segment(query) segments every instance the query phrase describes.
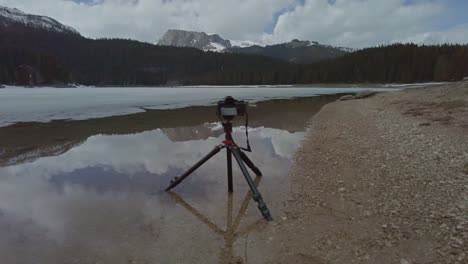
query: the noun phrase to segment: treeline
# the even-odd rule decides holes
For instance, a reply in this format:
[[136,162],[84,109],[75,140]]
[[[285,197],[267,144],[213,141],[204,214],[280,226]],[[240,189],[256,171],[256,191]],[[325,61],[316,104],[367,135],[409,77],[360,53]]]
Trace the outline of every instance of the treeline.
[[338,58],[308,65],[289,65],[278,71],[266,71],[256,74],[247,74],[243,72],[237,72],[231,73],[223,72],[207,73],[197,81],[201,83],[214,84],[220,83],[227,84],[243,83],[243,81],[261,83],[303,84],[318,83],[407,83],[441,81],[458,81],[468,76],[468,45],[445,45],[421,46],[413,44],[394,44],[392,45],[363,49]]
[[299,64],[310,64],[329,59],[333,59],[349,53],[339,48],[326,45],[322,45],[317,42],[302,41],[295,39],[290,42],[262,47],[256,45],[242,48],[240,47],[232,47],[228,49],[228,52],[245,54],[256,55],[262,55],[268,57],[280,59],[289,62]]
[[119,39],[88,39],[78,35],[58,33],[19,26],[11,27],[0,27],[0,84],[35,85],[46,84],[77,83],[87,85],[184,85],[207,84],[225,85],[230,84],[296,84],[319,83],[394,82],[398,83],[409,82],[448,81],[459,80],[468,75],[468,47],[460,45],[420,46],[409,44],[401,44],[364,49],[339,58],[308,65],[291,64],[271,58],[260,56],[206,52],[190,48],[162,47],[136,41]]
[[365,82],[382,83],[386,82],[403,83],[437,81],[457,81],[462,79],[468,75],[468,45],[449,45],[421,46],[413,44],[395,44],[387,46],[383,46],[361,50],[339,58],[310,66],[305,73],[307,79],[316,82],[337,82],[354,83]]
[[[38,74],[43,75],[44,83],[78,83],[88,85],[154,85],[177,84],[193,84],[198,76],[208,73],[229,71],[234,72],[241,71],[250,73],[260,69],[273,68],[285,63],[276,60],[260,56],[253,56],[233,54],[206,53],[197,49],[189,48],[163,47],[131,40],[115,39],[100,39],[96,40],[88,39],[78,35],[66,34],[18,26],[14,27],[0,27],[0,83],[15,84],[23,85],[29,82],[25,77]],[[28,70],[36,69],[35,72],[25,72],[23,65],[29,65]],[[46,62],[49,66],[45,67]]]

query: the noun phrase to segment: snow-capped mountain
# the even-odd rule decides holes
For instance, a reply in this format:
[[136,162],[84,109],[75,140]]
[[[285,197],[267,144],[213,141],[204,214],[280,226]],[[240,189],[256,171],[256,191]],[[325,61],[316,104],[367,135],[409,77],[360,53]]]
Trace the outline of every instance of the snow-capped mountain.
[[43,29],[49,31],[54,31],[62,33],[79,34],[76,30],[71,27],[66,26],[51,18],[45,16],[33,15],[25,13],[15,8],[0,6],[0,26],[5,26],[3,27],[18,25],[40,29]]
[[191,47],[206,51],[213,51],[220,52],[232,46],[229,40],[225,40],[218,35],[214,34],[210,35],[203,32],[197,32],[181,30],[168,30],[162,37],[157,44],[159,45],[166,46],[187,47]]
[[168,30],[157,44],[160,45],[182,47],[191,47],[206,51],[239,53],[265,56],[283,60],[294,63],[312,63],[327,59],[332,59],[354,51],[352,49],[320,44],[315,41],[299,40],[295,39],[290,42],[272,45],[263,45],[250,41],[233,41],[224,39],[216,34],[207,34],[203,32],[198,32],[179,30]]
[[335,49],[345,52],[349,53],[355,51],[355,49],[346,47],[339,47],[330,45],[320,44],[319,42],[315,41],[304,41],[295,39],[290,42],[286,43],[283,44],[286,45],[286,46],[294,48],[303,47],[320,46],[328,48]]
[[158,42],[157,45],[167,46],[186,47],[191,47],[206,51],[223,52],[228,50],[233,47],[238,47],[242,48],[254,46],[266,46],[259,43],[247,40],[230,40],[224,39],[217,34],[208,34],[204,32],[200,32],[181,30],[170,29],[164,34]]

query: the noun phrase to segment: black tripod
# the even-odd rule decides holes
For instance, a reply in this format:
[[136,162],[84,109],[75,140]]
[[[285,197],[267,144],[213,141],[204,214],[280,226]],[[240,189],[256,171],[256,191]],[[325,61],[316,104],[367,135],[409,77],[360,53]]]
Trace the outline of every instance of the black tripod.
[[174,181],[171,181],[170,186],[165,190],[168,191],[174,188],[201,166],[218,153],[225,148],[227,151],[227,163],[228,185],[228,191],[233,193],[232,164],[232,156],[234,156],[252,192],[253,199],[258,203],[258,207],[264,218],[271,222],[272,220],[269,210],[256,186],[245,165],[246,165],[258,176],[262,176],[261,172],[241,149],[241,148],[237,146],[232,137],[232,125],[231,121],[222,122],[223,128],[224,126],[225,140],[222,144],[215,147],[215,148],[180,177],[176,177]]

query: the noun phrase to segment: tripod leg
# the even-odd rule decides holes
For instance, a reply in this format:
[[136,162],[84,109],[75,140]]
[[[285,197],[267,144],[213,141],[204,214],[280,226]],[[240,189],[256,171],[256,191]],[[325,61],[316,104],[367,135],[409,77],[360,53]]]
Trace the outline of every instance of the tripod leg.
[[167,187],[165,191],[168,191],[175,187],[179,184],[187,177],[191,174],[206,162],[212,157],[218,153],[219,153],[223,146],[216,146],[213,150],[198,162],[180,177],[176,177],[174,181],[171,181],[171,184]]
[[239,150],[241,157],[244,162],[257,176],[262,176],[262,173],[259,168],[255,166],[255,165],[243,151]]
[[258,204],[258,207],[263,216],[266,220],[271,221],[273,220],[270,214],[269,210],[256,186],[255,183],[251,177],[243,161],[239,150],[235,148],[231,148],[232,153],[234,156],[236,160],[239,165],[242,172],[252,192],[253,198]]
[[228,147],[227,152],[227,167],[228,185],[228,192],[232,193],[233,191],[233,186],[232,169],[232,153],[230,149]]

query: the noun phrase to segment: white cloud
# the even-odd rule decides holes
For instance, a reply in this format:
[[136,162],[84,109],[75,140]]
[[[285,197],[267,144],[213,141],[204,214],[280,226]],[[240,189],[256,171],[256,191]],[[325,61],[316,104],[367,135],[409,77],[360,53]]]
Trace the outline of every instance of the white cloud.
[[[125,0],[93,0],[93,4],[76,3],[70,0],[0,0],[0,4],[18,8],[31,13],[47,15],[75,28],[86,36],[93,37],[113,37],[132,38],[150,42],[154,42],[169,28],[203,31],[219,34],[230,39],[248,39],[265,43],[273,43],[289,41],[294,38],[314,40],[324,43],[342,46],[362,47],[398,41],[408,41],[412,40],[425,43],[444,42],[467,42],[466,35],[468,24],[460,25],[441,31],[435,30],[434,23],[447,17],[449,2],[428,0],[414,1],[410,4],[402,0],[305,0],[302,5],[299,0]],[[265,29],[274,24],[274,16],[282,10],[290,10],[280,15],[272,33],[264,33]]]
[[396,41],[406,43],[431,44],[457,43],[468,43],[468,23],[466,24],[460,25],[449,29],[445,31],[437,31],[421,33],[401,39],[397,39]]
[[99,4],[88,4],[59,0],[0,0],[0,4],[12,7],[16,7],[26,12],[50,16],[62,22],[75,28],[86,36],[93,37],[112,37],[133,38],[145,41],[154,42],[169,28],[195,30],[220,33],[227,38],[241,39],[250,34],[262,32],[265,26],[273,21],[275,13],[279,10],[293,2],[293,0],[258,0],[254,1],[246,0],[235,1],[227,0],[200,0],[196,1],[178,0],[104,0]]
[[316,0],[307,0],[303,6],[299,6],[293,11],[283,14],[279,19],[273,34],[264,34],[263,39],[267,41],[277,42],[295,38],[302,38],[316,40],[334,45],[358,47],[387,43],[402,36],[410,36],[424,31],[430,20],[442,12],[444,7],[439,4],[428,2],[411,5],[404,5],[401,0],[362,0],[356,1],[338,0],[331,4],[326,1]]

